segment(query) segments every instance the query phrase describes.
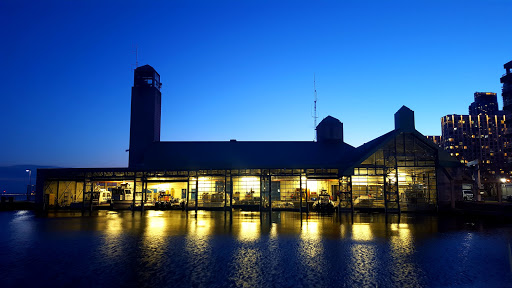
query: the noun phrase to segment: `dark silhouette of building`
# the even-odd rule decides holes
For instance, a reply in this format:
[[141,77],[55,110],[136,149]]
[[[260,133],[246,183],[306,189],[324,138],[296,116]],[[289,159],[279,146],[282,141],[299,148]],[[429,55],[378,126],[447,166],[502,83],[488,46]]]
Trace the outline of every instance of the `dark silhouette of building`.
[[149,65],[144,65],[135,69],[134,74],[134,85],[132,88],[131,107],[130,130],[129,157],[129,167],[136,167],[142,165],[145,152],[153,142],[160,142],[161,106],[161,96],[160,87],[161,89],[160,75]]
[[[500,81],[503,85],[502,88],[503,106],[503,110],[508,113],[512,115],[512,75],[511,71],[512,67],[512,61],[511,61],[503,65],[506,72],[500,79]],[[508,128],[506,134],[512,137],[512,118],[507,120],[506,124]],[[512,154],[512,146],[511,149],[507,149],[508,154]],[[512,158],[510,162],[512,163]]]
[[321,143],[328,142],[343,142],[343,124],[337,119],[331,116],[328,116],[322,120],[316,127],[317,141]]
[[490,115],[496,114],[499,109],[497,99],[497,94],[490,92],[474,92],[474,101],[469,107],[469,115],[489,114]]
[[160,122],[161,100],[159,75],[150,65],[136,68],[132,96],[129,160],[129,168],[47,169],[38,171],[37,186],[38,203],[45,207],[70,207],[77,206],[87,210],[127,200],[132,208],[156,207],[165,202],[166,208],[178,204],[185,209],[278,209],[309,210],[321,198],[332,203],[341,210],[374,209],[390,212],[425,210],[434,210],[447,203],[452,203],[462,197],[461,182],[460,163],[425,137],[415,129],[413,111],[403,105],[395,114],[395,128],[389,132],[356,148],[344,142],[343,123],[331,116],[325,117],[316,128],[318,141],[160,141]]

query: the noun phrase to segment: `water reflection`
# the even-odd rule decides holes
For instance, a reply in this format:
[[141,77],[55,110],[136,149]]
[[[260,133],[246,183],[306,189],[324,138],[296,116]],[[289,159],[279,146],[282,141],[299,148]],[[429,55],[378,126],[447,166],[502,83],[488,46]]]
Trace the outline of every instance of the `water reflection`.
[[214,225],[215,221],[211,218],[209,218],[209,213],[202,211],[197,211],[193,218],[189,218],[185,243],[185,250],[187,254],[188,269],[191,269],[191,274],[189,279],[191,286],[196,287],[208,282],[208,279],[212,277],[212,273],[215,273],[214,269],[215,264],[211,262],[211,252],[210,242],[212,226]]
[[356,241],[368,241],[373,240],[373,237],[371,229],[370,224],[366,223],[354,223],[352,226],[352,239]]
[[[0,265],[6,269],[0,271],[0,277],[7,279],[27,279],[22,269],[27,265],[52,268],[39,270],[37,278],[59,287],[72,285],[70,281],[61,280],[62,271],[73,274],[76,279],[87,278],[89,282],[81,282],[75,286],[154,286],[233,287],[275,286],[290,287],[358,287],[366,286],[407,287],[483,286],[504,287],[512,281],[512,249],[510,245],[512,227],[508,226],[492,229],[481,221],[475,220],[473,226],[466,225],[468,221],[455,218],[442,219],[436,216],[407,215],[386,217],[381,214],[308,215],[291,212],[250,212],[166,211],[124,212],[100,211],[82,217],[71,213],[55,213],[46,218],[35,217],[29,212],[0,212],[3,233],[0,233]],[[71,262],[75,269],[67,269]],[[68,259],[84,259],[72,262]]]
[[411,287],[421,287],[420,275],[423,273],[416,265],[412,256],[415,251],[413,246],[415,245],[413,236],[411,232],[409,224],[405,223],[394,223],[390,225],[391,236],[389,241],[391,250],[390,254],[391,258],[390,273],[392,277],[392,281],[402,287],[406,286]]
[[100,252],[107,258],[110,258],[111,260],[122,257],[126,251],[123,251],[123,243],[122,239],[123,235],[123,228],[122,226],[123,222],[123,218],[118,216],[120,215],[116,212],[108,212],[105,216],[103,244],[99,248]]
[[321,231],[322,218],[310,218],[302,223],[302,229],[300,234],[299,249],[299,261],[304,267],[305,272],[303,276],[307,282],[312,284],[313,286],[317,286],[321,284],[327,273],[325,259],[325,252],[320,231]]
[[238,240],[244,242],[251,242],[256,240],[259,239],[260,235],[260,226],[259,219],[242,219],[240,225],[240,230],[238,234]]

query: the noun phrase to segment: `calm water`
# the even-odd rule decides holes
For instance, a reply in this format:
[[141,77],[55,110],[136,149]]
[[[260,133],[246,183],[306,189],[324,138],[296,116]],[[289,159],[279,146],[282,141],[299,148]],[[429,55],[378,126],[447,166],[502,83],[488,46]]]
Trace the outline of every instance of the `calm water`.
[[100,211],[87,216],[80,213],[55,213],[41,218],[28,211],[0,212],[0,287],[7,287],[122,287],[394,287],[512,287],[512,261],[511,257],[512,225],[474,219],[417,215],[394,215],[387,218],[381,214],[360,214],[336,216],[302,215],[296,212],[276,212],[272,214],[252,212],[193,212],[174,211],[118,212]]

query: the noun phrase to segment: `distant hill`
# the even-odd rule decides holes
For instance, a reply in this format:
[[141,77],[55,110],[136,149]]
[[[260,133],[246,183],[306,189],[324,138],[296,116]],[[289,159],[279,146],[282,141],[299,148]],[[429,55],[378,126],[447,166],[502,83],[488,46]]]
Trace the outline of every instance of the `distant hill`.
[[36,182],[37,172],[37,168],[59,168],[54,166],[28,165],[16,165],[14,166],[8,166],[0,167],[0,193],[6,193],[25,194],[27,190],[27,186],[29,183],[29,174],[25,169],[31,169],[31,182],[34,186]]

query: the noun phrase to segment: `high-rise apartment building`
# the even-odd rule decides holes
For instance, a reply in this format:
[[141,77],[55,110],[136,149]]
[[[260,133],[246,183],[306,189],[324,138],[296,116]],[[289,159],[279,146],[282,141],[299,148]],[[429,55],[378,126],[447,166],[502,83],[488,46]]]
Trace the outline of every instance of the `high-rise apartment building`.
[[481,174],[484,180],[489,180],[493,178],[511,176],[511,170],[507,162],[509,156],[505,149],[510,145],[508,139],[505,135],[507,114],[502,111],[498,111],[494,114],[462,115],[451,114],[441,118],[442,131],[441,142],[440,146],[465,164],[475,160],[479,160]]
[[469,115],[488,114],[495,114],[499,110],[498,106],[497,97],[497,93],[487,92],[474,92],[474,101],[469,107]]
[[502,95],[504,104],[503,110],[499,110],[497,100],[497,94],[490,92],[474,92],[474,101],[469,107],[469,115],[447,115],[441,118],[442,132],[440,139],[435,136],[427,137],[465,164],[478,159],[480,172],[483,181],[493,182],[502,177],[512,177],[512,128],[512,84],[512,60],[504,65],[506,72],[500,80],[503,85]]
[[[503,84],[502,88],[503,106],[503,110],[507,112],[512,114],[512,75],[511,71],[512,67],[512,61],[511,61],[503,65],[506,71],[506,73],[500,78],[500,82]],[[507,132],[507,134],[512,134],[512,119],[509,119],[507,123],[506,123],[509,128]]]

